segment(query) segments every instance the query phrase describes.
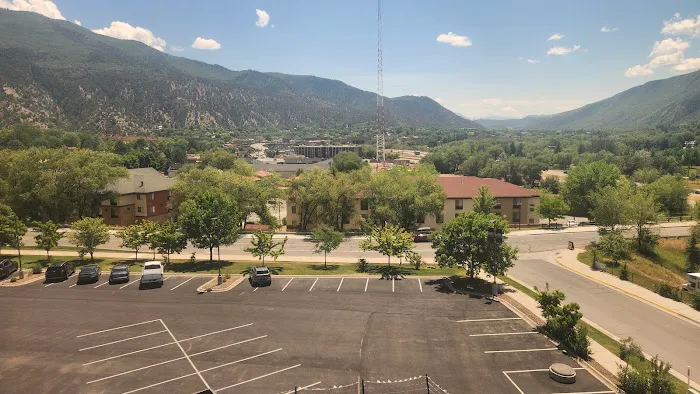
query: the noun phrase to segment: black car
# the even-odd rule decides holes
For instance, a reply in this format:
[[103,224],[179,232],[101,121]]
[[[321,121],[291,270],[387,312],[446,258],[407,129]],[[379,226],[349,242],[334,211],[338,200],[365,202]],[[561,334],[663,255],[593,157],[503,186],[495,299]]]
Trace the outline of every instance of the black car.
[[45,273],[45,278],[46,282],[62,281],[66,280],[75,273],[75,269],[72,263],[66,262],[55,262],[48,267]]
[[3,279],[9,277],[13,272],[17,271],[18,267],[17,263],[14,261],[6,260],[2,260],[4,261],[0,261],[0,279]]
[[250,284],[254,286],[265,285],[271,285],[271,275],[269,269],[266,267],[254,267],[250,268],[248,272]]
[[110,273],[109,280],[109,284],[124,282],[129,282],[130,280],[129,271],[126,265],[121,264],[113,267]]
[[89,265],[81,268],[77,281],[78,284],[89,283],[93,283],[99,281],[101,274],[101,268],[96,265]]

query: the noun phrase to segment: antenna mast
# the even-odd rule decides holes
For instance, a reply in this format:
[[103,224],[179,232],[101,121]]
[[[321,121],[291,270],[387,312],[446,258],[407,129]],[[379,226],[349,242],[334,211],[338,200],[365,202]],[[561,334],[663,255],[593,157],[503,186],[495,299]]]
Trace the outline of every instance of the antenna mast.
[[383,67],[382,44],[382,29],[381,6],[381,0],[378,0],[377,15],[378,40],[377,43],[377,102],[376,125],[376,158],[377,162],[381,161],[383,164],[385,161],[385,115],[384,104],[383,81]]

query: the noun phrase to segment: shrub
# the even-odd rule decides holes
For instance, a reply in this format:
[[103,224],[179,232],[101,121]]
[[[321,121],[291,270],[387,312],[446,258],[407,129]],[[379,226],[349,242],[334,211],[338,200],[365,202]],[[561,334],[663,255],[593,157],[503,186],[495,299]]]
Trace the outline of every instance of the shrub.
[[631,359],[635,358],[640,360],[644,360],[644,356],[642,351],[640,347],[635,343],[631,337],[629,337],[621,341],[620,346],[620,359],[627,362]]
[[39,263],[35,263],[32,268],[32,274],[41,274],[42,270],[42,265]]
[[655,291],[660,295],[664,297],[672,299],[678,301],[680,301],[679,291],[666,283],[662,283],[655,285]]
[[10,280],[11,283],[15,283],[17,281],[17,277],[12,277]]
[[411,251],[406,254],[406,259],[409,264],[413,265],[416,270],[419,270],[421,266],[423,263],[422,256],[419,254],[415,252]]
[[693,308],[699,311],[700,311],[700,294],[690,294],[690,303]]
[[230,273],[226,272],[224,277],[226,278],[224,279],[230,279],[231,277]]
[[620,273],[620,279],[624,281],[629,281],[629,270],[628,272],[627,264],[625,263]]
[[368,271],[369,265],[366,259],[362,258],[360,258],[357,263],[357,272],[364,273]]

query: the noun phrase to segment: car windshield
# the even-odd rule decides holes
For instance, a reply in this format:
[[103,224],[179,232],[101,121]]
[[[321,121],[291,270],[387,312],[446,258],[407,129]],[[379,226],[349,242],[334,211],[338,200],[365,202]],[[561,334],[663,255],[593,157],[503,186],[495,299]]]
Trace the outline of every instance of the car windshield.
[[47,272],[52,272],[61,271],[61,267],[60,266],[57,266],[53,267],[49,267],[47,270]]
[[255,273],[264,275],[265,274],[269,274],[269,270],[266,268],[258,268]]
[[111,271],[114,273],[120,274],[128,272],[129,271],[125,268],[115,268]]
[[149,264],[144,267],[144,269],[149,270],[156,269],[160,269],[160,265],[156,264]]
[[97,271],[97,268],[95,267],[83,267],[80,272],[83,273],[93,273]]

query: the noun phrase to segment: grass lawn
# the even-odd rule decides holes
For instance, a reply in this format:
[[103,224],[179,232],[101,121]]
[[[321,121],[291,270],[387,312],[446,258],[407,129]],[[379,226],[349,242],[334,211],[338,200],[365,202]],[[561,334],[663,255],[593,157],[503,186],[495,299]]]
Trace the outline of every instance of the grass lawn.
[[[358,273],[356,264],[329,264],[325,268],[323,264],[294,262],[274,262],[267,265],[273,275],[341,275],[345,276],[352,275],[379,275],[387,269],[387,265],[373,264],[368,264],[366,273]],[[406,276],[444,276],[465,275],[465,270],[461,268],[446,268],[422,265],[419,271],[408,265],[399,265],[393,264],[391,268],[393,273]],[[187,260],[180,260],[172,259],[170,266],[166,268],[166,272],[175,273],[218,273],[216,260],[212,263],[207,260],[198,260],[194,262]],[[151,260],[147,258],[136,262],[132,259],[96,258],[93,263],[100,266],[103,271],[109,271],[115,264],[127,264],[131,272],[140,272],[144,261]],[[222,273],[243,274],[251,267],[259,265],[258,261],[222,261],[221,266]],[[28,255],[22,257],[23,268],[29,268],[38,261],[44,267],[48,266],[51,261],[47,261],[45,256]],[[78,258],[67,258],[63,256],[52,257],[52,261],[70,261],[77,267],[91,264],[89,256],[82,260]],[[0,258],[7,258],[17,261],[17,255],[0,255]]]

